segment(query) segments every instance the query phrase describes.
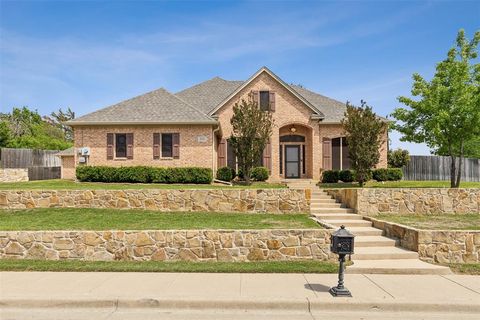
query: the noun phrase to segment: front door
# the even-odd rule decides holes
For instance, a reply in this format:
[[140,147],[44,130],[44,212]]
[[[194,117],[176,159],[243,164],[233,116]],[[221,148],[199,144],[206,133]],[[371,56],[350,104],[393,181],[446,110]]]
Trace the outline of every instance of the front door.
[[285,178],[300,178],[300,145],[285,145]]

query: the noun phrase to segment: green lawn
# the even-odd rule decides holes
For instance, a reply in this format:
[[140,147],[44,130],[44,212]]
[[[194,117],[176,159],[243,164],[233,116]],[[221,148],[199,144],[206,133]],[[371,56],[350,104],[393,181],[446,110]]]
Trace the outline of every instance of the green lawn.
[[[365,188],[450,188],[450,181],[405,181],[386,181],[384,182],[370,181],[365,184]],[[319,186],[321,188],[359,188],[359,185],[356,183],[320,183]],[[460,187],[463,188],[480,188],[480,182],[461,182]]]
[[232,186],[217,184],[151,184],[129,183],[106,183],[84,182],[78,182],[67,180],[53,179],[55,180],[47,180],[23,182],[0,183],[0,190],[83,190],[87,189],[90,190],[94,189],[96,190],[109,189],[114,190],[137,189],[259,189],[282,188],[286,188],[286,185],[278,183],[254,182],[251,186],[236,185]]
[[405,225],[420,229],[431,230],[480,230],[480,214],[449,214],[427,215],[405,215],[383,214],[373,217],[375,218]]
[[452,264],[448,265],[452,270],[454,272],[460,274],[479,275],[480,275],[480,263],[468,263],[466,264]]
[[43,208],[41,209],[17,210],[0,210],[0,230],[107,230],[111,229],[132,230],[143,230],[147,229],[160,230],[183,229],[263,229],[278,228],[282,229],[289,228],[322,228],[306,214],[275,214],[221,213],[201,212],[189,213],[175,212],[163,213],[158,211],[72,208]]
[[75,260],[57,261],[35,260],[14,260],[4,259],[0,261],[0,271],[48,271],[57,272],[61,271],[92,272],[197,272],[220,273],[336,273],[338,268],[337,264],[332,262],[314,261],[274,261],[252,262],[188,262],[180,261],[176,262],[136,261],[81,261]]

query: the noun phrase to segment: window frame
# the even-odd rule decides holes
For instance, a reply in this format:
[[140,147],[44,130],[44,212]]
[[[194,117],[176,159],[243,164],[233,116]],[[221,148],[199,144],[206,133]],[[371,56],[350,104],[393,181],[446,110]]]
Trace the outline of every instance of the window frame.
[[[173,133],[160,133],[160,158],[163,159],[173,159],[173,145],[174,147],[173,140]],[[164,145],[163,136],[170,135],[170,156],[164,156],[164,151],[163,149]]]
[[[270,102],[271,104],[270,97],[270,91],[266,90],[262,90],[258,92],[258,103],[260,110],[264,111],[265,112],[269,112],[270,110]],[[265,108],[266,109],[262,108],[262,93],[267,96],[267,100],[266,104]]]
[[[127,159],[127,146],[128,148],[127,141],[127,133],[114,133],[114,159],[118,159],[122,160]],[[124,136],[124,156],[120,156],[116,155],[118,154],[117,147],[118,147],[117,142],[117,137],[119,137],[120,136]]]

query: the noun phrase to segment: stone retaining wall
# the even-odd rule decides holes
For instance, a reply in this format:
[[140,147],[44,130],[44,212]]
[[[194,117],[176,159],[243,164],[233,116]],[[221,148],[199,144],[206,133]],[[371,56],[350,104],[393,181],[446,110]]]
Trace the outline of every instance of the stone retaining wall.
[[280,189],[248,189],[244,190],[206,189],[169,190],[165,189],[145,189],[141,190],[63,190],[59,191],[51,190],[35,191],[37,190],[0,191],[0,209],[48,208],[53,207],[96,208],[143,209],[166,211],[199,211],[222,212],[242,212],[291,213],[309,212],[310,193],[304,190]]
[[18,182],[29,181],[28,173],[28,169],[8,168],[0,168],[0,182]]
[[248,261],[271,260],[294,260],[303,259],[330,260],[334,258],[329,249],[330,231],[321,229],[310,229],[282,230],[177,230],[129,231],[14,231],[0,232],[0,258],[62,260],[73,260],[108,261],[112,260],[159,261],[181,260],[186,261]]
[[382,213],[403,214],[431,214],[454,213],[458,214],[471,213],[480,213],[480,188],[461,188],[457,189],[445,188],[361,188],[356,189],[326,189],[328,193],[349,207],[355,209],[358,214],[372,216]]
[[374,227],[384,230],[386,236],[399,239],[401,247],[418,252],[420,259],[428,262],[445,263],[476,263],[480,262],[480,231],[460,230],[423,230],[403,225],[376,219],[370,217],[365,219],[372,221]]

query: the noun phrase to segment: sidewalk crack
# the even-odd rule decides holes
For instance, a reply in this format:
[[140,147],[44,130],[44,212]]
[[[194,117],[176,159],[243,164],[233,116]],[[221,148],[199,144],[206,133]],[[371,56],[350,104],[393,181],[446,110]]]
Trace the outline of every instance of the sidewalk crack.
[[366,278],[377,287],[383,291],[387,294],[394,299],[395,299],[395,297],[382,287],[370,278],[365,274],[362,275]]
[[306,274],[302,274],[302,276],[303,276],[305,280],[307,285],[314,294],[316,298],[317,297],[318,297],[315,290],[313,288],[308,280],[305,275]]
[[440,275],[441,277],[454,283],[458,285],[475,293],[480,294],[480,292],[479,292],[464,285],[458,282],[454,281],[454,280],[444,276],[445,275]]

